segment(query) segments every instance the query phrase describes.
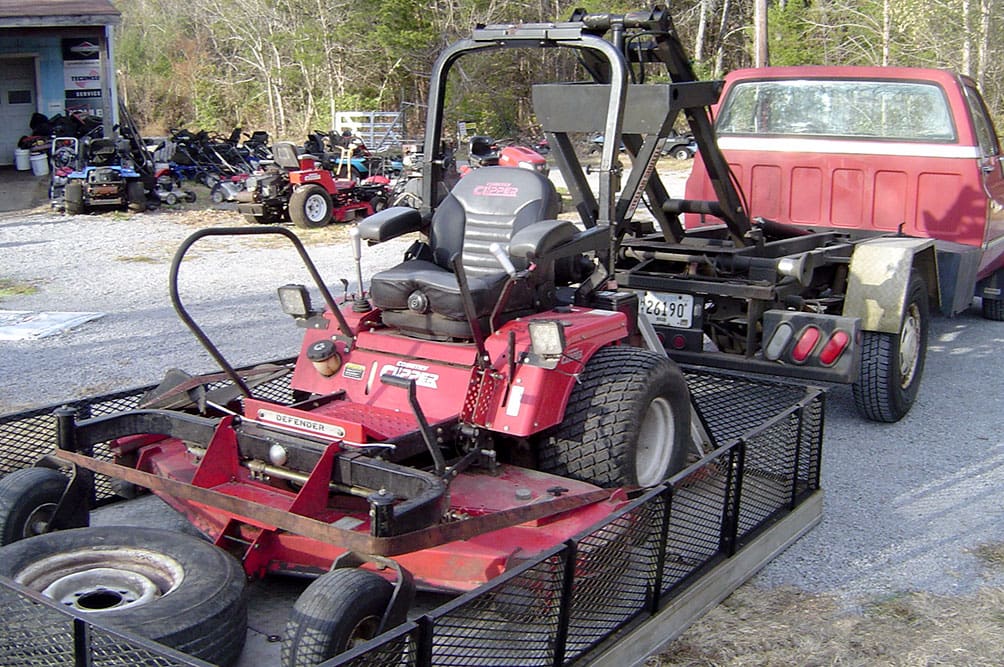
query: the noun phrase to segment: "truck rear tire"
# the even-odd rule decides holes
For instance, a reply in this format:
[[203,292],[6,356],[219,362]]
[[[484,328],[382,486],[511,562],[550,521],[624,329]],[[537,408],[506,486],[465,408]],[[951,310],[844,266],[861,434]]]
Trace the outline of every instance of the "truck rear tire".
[[599,350],[588,362],[569,398],[564,420],[540,441],[538,451],[540,470],[606,487],[629,486],[655,486],[685,467],[690,431],[690,395],[686,382],[676,364],[662,356],[644,349],[622,346],[611,346]]
[[924,369],[930,320],[928,294],[924,280],[916,273],[911,273],[899,334],[869,331],[863,332],[863,347],[859,378],[852,386],[857,411],[869,420],[890,423],[898,421],[910,411],[917,394]]
[[983,318],[994,321],[1004,321],[1004,300],[984,298],[983,296],[981,309]]

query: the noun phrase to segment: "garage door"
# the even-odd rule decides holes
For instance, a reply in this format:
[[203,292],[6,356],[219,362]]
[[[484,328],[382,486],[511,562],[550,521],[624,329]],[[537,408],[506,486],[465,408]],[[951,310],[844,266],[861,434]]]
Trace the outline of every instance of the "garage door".
[[32,116],[36,109],[35,71],[34,58],[0,58],[0,165],[9,165],[14,163],[14,150],[19,139],[23,136],[31,133],[29,124]]

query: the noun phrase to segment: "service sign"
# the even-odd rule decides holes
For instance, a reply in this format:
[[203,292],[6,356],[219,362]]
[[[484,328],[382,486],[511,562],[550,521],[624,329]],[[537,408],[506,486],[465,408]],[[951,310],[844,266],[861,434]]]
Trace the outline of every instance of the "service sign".
[[101,47],[99,40],[90,38],[67,38],[62,40],[65,108],[67,114],[78,113],[101,116],[103,112],[103,79],[101,61]]

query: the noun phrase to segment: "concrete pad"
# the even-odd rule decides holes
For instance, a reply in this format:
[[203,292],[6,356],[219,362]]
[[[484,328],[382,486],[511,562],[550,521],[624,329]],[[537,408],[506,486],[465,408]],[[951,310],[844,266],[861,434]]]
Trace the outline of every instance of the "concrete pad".
[[35,176],[31,170],[23,171],[18,171],[13,167],[0,167],[0,213],[32,209],[47,204],[50,180],[49,175],[43,176]]

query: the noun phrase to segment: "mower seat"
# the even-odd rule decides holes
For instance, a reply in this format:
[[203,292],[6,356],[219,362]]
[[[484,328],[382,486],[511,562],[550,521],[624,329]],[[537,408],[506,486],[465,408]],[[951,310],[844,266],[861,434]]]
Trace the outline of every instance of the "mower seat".
[[[439,339],[471,339],[472,330],[465,312],[463,295],[451,261],[459,254],[471,295],[474,313],[483,332],[514,317],[551,308],[554,304],[556,261],[544,262],[525,279],[516,281],[503,304],[497,305],[509,276],[489,248],[494,242],[509,253],[517,271],[528,267],[528,255],[536,258],[580,234],[571,222],[555,220],[560,200],[551,182],[541,174],[523,169],[504,167],[485,167],[463,177],[435,211],[428,230],[429,244],[420,244],[401,264],[373,275],[370,287],[371,302],[381,310],[384,324],[419,335]],[[378,242],[418,228],[420,220],[417,210],[391,208],[363,220],[359,227],[362,239]]]

